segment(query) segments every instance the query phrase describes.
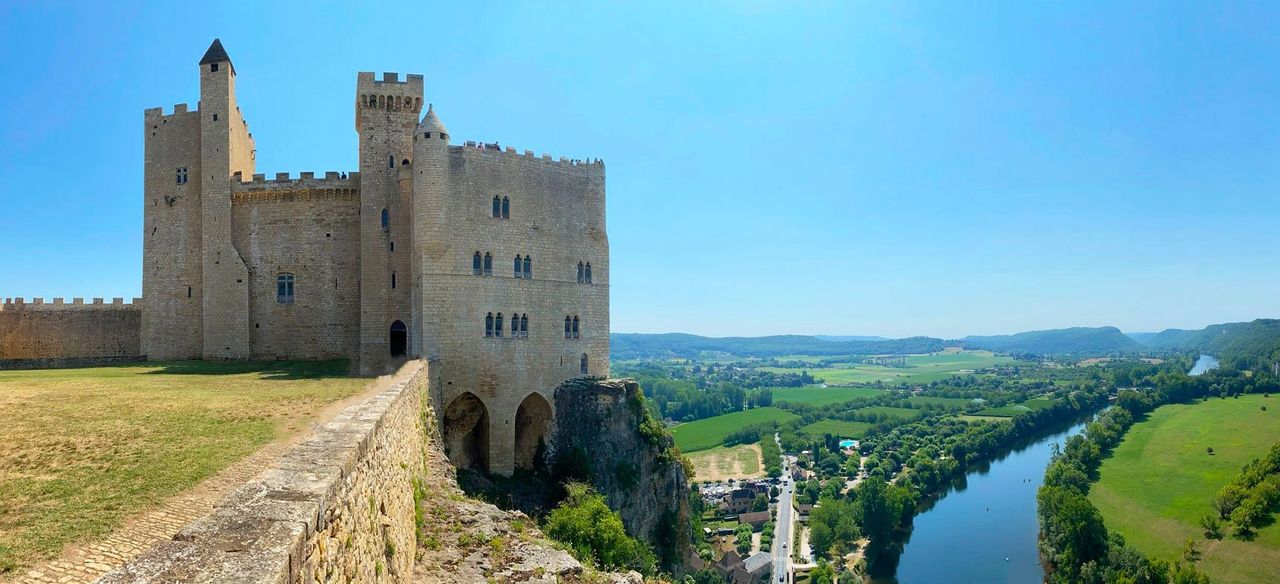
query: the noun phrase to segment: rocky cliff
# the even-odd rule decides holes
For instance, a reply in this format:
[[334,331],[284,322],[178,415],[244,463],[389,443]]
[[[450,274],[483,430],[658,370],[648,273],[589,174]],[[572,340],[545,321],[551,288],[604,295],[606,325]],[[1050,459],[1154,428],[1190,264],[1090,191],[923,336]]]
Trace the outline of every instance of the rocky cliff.
[[679,573],[683,564],[691,557],[688,472],[670,434],[645,408],[643,395],[637,383],[629,380],[583,380],[568,381],[555,391],[555,422],[550,441],[548,464],[559,478],[571,477],[590,482],[607,500],[610,507],[619,513],[628,532],[654,546],[663,568]]

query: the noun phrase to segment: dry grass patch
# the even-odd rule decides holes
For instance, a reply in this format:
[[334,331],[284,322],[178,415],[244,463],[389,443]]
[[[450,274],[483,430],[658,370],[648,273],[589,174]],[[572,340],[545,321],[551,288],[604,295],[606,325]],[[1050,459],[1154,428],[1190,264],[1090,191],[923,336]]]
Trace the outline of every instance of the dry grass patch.
[[0,541],[0,577],[38,560],[54,557],[68,544],[93,540],[115,529],[126,518],[183,491],[270,442],[304,431],[323,407],[360,391],[369,380],[346,377],[346,362],[312,362],[228,363],[174,362],[93,368],[0,372]]
[[727,447],[723,446],[687,454],[695,469],[695,479],[702,481],[722,481],[732,478],[739,479],[763,477],[762,450],[758,443]]

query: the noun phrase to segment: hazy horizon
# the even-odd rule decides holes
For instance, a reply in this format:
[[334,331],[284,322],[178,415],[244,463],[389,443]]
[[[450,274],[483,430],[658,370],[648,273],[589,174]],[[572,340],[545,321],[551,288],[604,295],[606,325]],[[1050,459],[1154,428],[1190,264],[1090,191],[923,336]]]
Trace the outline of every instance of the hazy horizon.
[[476,139],[574,158],[603,158],[606,162],[613,330],[645,332],[673,330],[718,336],[759,336],[785,330],[949,338],[1082,326],[1149,332],[1269,317],[1280,285],[1280,235],[1271,218],[1280,215],[1280,119],[1277,112],[1280,7],[1177,3],[1155,5],[746,3],[612,5],[511,3],[394,7],[403,32],[388,26],[386,11],[328,3],[306,7],[242,3],[225,6],[10,4],[0,9],[0,75],[14,81],[0,107],[0,245],[8,251],[0,276],[0,296],[134,297],[141,291],[143,109],[198,100],[196,63],[213,38],[220,37],[237,69],[239,102],[258,143],[258,173],[357,170],[352,108],[358,70],[425,74],[426,95],[459,143]]

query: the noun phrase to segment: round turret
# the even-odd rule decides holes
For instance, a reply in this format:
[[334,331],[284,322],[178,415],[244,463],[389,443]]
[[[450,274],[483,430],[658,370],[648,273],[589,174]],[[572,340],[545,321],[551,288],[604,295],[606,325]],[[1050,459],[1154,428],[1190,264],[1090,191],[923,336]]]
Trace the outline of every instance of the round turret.
[[439,117],[434,111],[432,104],[429,104],[428,112],[425,115],[417,128],[418,137],[419,141],[423,139],[448,141],[448,131]]

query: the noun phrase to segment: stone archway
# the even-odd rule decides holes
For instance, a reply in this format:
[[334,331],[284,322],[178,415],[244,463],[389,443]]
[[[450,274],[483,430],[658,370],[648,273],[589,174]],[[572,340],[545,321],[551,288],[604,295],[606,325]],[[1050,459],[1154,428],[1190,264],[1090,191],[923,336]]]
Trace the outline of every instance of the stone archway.
[[390,326],[389,337],[390,356],[394,357],[400,357],[405,355],[407,351],[407,327],[402,321],[397,320]]
[[544,455],[550,433],[552,417],[551,406],[541,394],[535,392],[528,395],[518,407],[515,418],[515,437],[514,460],[516,469],[533,470],[541,463],[539,455]]
[[484,403],[474,394],[467,392],[455,398],[445,409],[444,415],[443,434],[447,456],[456,467],[487,472],[489,465],[489,416]]

